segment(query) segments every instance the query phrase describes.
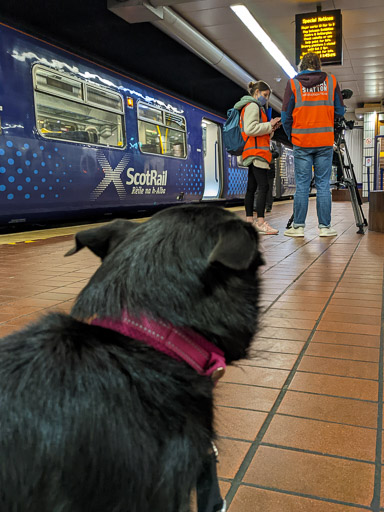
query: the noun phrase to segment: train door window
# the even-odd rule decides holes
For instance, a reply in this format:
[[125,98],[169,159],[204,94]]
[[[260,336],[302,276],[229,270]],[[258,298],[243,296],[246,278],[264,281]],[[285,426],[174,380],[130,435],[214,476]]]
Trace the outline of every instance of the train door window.
[[186,121],[184,117],[144,103],[139,102],[138,107],[138,125],[140,149],[144,153],[158,154],[178,158],[186,158],[187,154],[186,135]]
[[216,198],[220,197],[222,190],[223,162],[222,157],[222,152],[221,129],[219,124],[211,120],[203,119],[201,124],[202,130],[202,136],[204,155],[204,186],[203,200]]
[[[37,129],[42,136],[47,138],[122,148],[125,144],[124,117],[124,110],[122,97],[118,93],[102,88],[92,86],[85,82],[75,81],[63,74],[61,83],[66,84],[65,93],[56,83],[61,75],[50,70],[39,66],[34,69],[35,104]],[[76,94],[69,98],[68,84],[73,83],[77,85]],[[51,86],[52,80],[56,80],[55,87]],[[74,84],[72,91],[75,92]]]

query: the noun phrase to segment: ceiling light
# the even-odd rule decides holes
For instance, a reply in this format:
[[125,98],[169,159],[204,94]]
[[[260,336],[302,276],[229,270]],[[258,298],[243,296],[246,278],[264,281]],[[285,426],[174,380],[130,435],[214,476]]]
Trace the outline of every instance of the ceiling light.
[[270,54],[283,69],[287,75],[291,78],[297,75],[297,71],[293,67],[271,39],[262,28],[246,7],[243,5],[232,5],[230,6],[233,11],[259,41]]

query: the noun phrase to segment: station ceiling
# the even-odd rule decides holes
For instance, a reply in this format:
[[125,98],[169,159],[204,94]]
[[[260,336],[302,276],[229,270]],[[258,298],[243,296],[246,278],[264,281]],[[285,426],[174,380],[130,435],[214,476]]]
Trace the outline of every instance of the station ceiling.
[[352,109],[365,103],[379,102],[384,96],[384,0],[240,0],[201,0],[192,2],[184,2],[174,6],[175,10],[241,66],[271,84],[276,94],[282,98],[288,77],[281,68],[269,55],[230,9],[230,5],[237,4],[245,5],[282,52],[291,64],[295,65],[295,14],[315,13],[320,5],[322,11],[341,10],[342,18],[342,32],[343,62],[342,66],[325,66],[324,70],[335,75],[342,88],[352,89],[354,95],[346,104]]
[[[18,2],[11,0],[0,0],[0,21],[14,25],[30,33],[39,35],[63,47],[132,76],[137,77],[222,114],[245,92],[242,88],[148,22],[130,24],[108,10],[107,0],[25,0]],[[343,66],[328,66],[324,69],[335,74],[342,88],[352,89],[355,95],[347,103],[351,111],[365,102],[379,102],[384,96],[384,0],[300,0],[242,0],[255,17],[293,65],[295,61],[295,14],[314,12],[320,4],[323,11],[341,8],[343,19]],[[152,5],[168,5],[238,64],[257,79],[263,79],[272,85],[276,95],[282,99],[286,82],[288,78],[280,67],[268,54],[230,9],[230,5],[238,3],[233,0],[186,0],[168,1],[152,0]]]

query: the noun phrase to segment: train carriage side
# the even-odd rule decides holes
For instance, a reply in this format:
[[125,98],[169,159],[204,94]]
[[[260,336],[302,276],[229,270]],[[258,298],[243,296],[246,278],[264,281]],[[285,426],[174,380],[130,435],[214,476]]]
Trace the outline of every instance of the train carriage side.
[[3,65],[1,69],[0,200],[0,223],[6,223],[55,220],[71,216],[75,218],[92,213],[107,215],[119,211],[146,209],[153,206],[203,200],[238,199],[244,196],[246,183],[246,171],[236,165],[236,159],[228,155],[222,146],[221,135],[222,118],[158,90],[135,81],[5,25],[0,25],[0,48]]

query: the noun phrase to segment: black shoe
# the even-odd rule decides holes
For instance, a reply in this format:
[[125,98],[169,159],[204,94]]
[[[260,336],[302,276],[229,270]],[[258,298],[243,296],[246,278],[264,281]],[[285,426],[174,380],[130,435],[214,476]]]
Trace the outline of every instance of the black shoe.
[[271,212],[272,208],[271,206],[267,206],[266,208],[266,212],[269,212],[267,213]]

